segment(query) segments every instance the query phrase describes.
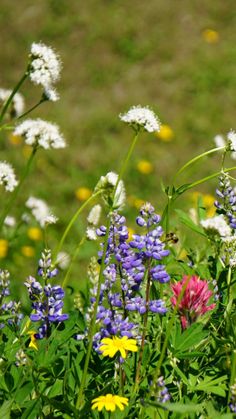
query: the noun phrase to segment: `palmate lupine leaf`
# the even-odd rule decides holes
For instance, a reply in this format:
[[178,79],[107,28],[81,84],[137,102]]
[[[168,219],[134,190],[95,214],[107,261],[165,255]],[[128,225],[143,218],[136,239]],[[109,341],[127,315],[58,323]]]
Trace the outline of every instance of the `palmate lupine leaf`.
[[178,353],[184,352],[197,345],[209,335],[208,331],[204,331],[202,325],[197,323],[194,323],[182,333],[180,329],[181,328],[177,329],[177,333],[175,337],[174,348],[176,357]]

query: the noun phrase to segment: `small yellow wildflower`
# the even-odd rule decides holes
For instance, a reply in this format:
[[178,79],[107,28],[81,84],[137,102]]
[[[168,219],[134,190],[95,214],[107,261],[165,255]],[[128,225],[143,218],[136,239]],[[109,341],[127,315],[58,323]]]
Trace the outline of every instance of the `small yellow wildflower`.
[[206,209],[206,215],[209,217],[213,217],[215,214],[216,209],[214,205],[215,199],[215,197],[214,196],[210,194],[206,194],[198,192],[193,192],[191,196],[192,197],[192,201],[197,205],[199,197],[200,198],[202,198],[202,201],[203,205]]
[[138,349],[137,344],[135,339],[130,339],[126,336],[121,337],[123,338],[115,337],[115,336],[111,338],[103,338],[101,341],[102,344],[99,349],[103,354],[103,356],[108,356],[112,358],[119,351],[122,357],[122,358],[126,358],[127,354],[126,350],[127,351],[137,352]]
[[43,240],[42,239],[43,235],[41,229],[37,227],[30,227],[27,232],[28,237],[32,240],[37,241]]
[[8,252],[8,246],[9,248],[8,241],[4,239],[0,239],[0,258],[5,258]]
[[30,340],[31,338],[29,345],[29,347],[34,349],[37,350],[38,350],[38,346],[37,339],[35,337],[35,333],[37,332],[33,331],[30,331],[26,334],[30,335]]
[[119,396],[117,395],[107,394],[104,396],[100,396],[92,400],[92,410],[97,409],[98,409],[99,413],[104,407],[107,411],[115,412],[116,406],[122,411],[124,410],[124,405],[127,406],[128,404],[128,398]]
[[15,135],[12,133],[10,133],[8,137],[9,142],[13,145],[21,145],[23,140],[21,136]]
[[172,129],[169,125],[165,124],[162,124],[159,132],[156,132],[156,137],[165,142],[168,142],[172,140],[174,136],[174,133]]
[[82,187],[78,188],[75,192],[75,194],[78,200],[82,201],[86,201],[92,194],[92,193],[91,189],[90,189],[86,187]]
[[207,43],[214,44],[218,42],[219,40],[219,33],[216,31],[212,29],[205,29],[202,33],[203,38]]
[[151,173],[153,171],[153,167],[152,163],[148,162],[150,161],[144,160],[140,160],[137,165],[137,170],[141,173],[146,175]]
[[29,257],[29,258],[34,256],[35,254],[35,249],[31,246],[22,246],[21,248],[21,252],[24,256]]

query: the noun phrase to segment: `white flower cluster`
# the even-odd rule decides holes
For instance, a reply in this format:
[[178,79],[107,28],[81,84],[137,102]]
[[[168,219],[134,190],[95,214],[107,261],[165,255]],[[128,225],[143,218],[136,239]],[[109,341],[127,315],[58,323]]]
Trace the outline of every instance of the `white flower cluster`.
[[224,244],[223,255],[223,259],[226,264],[228,264],[231,268],[235,268],[236,266],[236,236],[234,235],[233,235],[223,239]]
[[143,107],[139,106],[133,106],[128,112],[124,114],[120,114],[119,116],[122,121],[127,123],[131,125],[136,129],[141,127],[143,128],[150,133],[160,131],[160,123],[157,117],[153,111],[147,107]]
[[226,140],[222,135],[217,135],[214,137],[214,141],[216,145],[216,147],[225,147],[226,149],[231,151],[231,153],[230,155],[232,159],[236,160],[236,135],[235,131],[231,130],[226,136]]
[[27,145],[35,146],[40,146],[45,149],[49,149],[51,148],[56,149],[65,148],[66,144],[65,140],[62,134],[60,133],[59,128],[56,124],[50,123],[39,118],[34,120],[32,119],[28,119],[24,121],[16,127],[13,134],[17,136],[23,136]]
[[[16,93],[13,98],[12,103],[11,101],[10,116],[15,117],[17,117],[23,114],[24,109],[25,105],[24,99],[21,93]],[[0,88],[0,106],[3,106],[10,96],[12,92],[12,90]]]
[[5,162],[0,162],[0,185],[2,185],[4,186],[6,191],[8,191],[12,192],[18,184],[14,171],[12,167],[9,163]]
[[70,262],[70,257],[68,253],[64,251],[60,251],[62,252],[59,252],[56,258],[56,263],[59,268],[63,270],[64,270],[69,266]]
[[32,214],[39,223],[42,228],[43,228],[48,224],[54,224],[57,222],[58,218],[52,214],[49,208],[46,203],[42,200],[34,197],[30,197],[25,204],[27,208],[31,209]]
[[227,223],[222,213],[220,215],[210,218],[209,218],[205,220],[201,220],[201,224],[204,229],[215,234],[215,233],[219,235],[219,236],[223,238],[227,237],[231,235],[231,229],[229,225]]
[[59,97],[53,86],[60,78],[61,66],[61,62],[59,58],[52,48],[47,46],[40,42],[41,43],[33,43],[31,47],[31,63],[29,71],[29,76],[31,80],[34,84],[43,86],[45,95],[49,100],[55,101],[59,99]]
[[[124,207],[126,199],[126,194],[124,184],[122,180],[120,180],[117,185],[118,178],[118,174],[117,174],[113,172],[108,172],[105,176],[101,176],[101,177],[95,188],[95,192],[101,191],[102,192],[102,196],[106,204],[106,205],[110,206],[111,205],[111,201],[113,200],[112,205],[112,209],[115,210],[120,210]],[[116,188],[115,192],[115,196],[114,193],[114,188]]]
[[97,240],[97,236],[95,228],[98,225],[101,214],[101,210],[102,210],[101,206],[98,204],[91,209],[91,210],[87,218],[88,224],[88,226],[86,232],[86,236],[88,240]]

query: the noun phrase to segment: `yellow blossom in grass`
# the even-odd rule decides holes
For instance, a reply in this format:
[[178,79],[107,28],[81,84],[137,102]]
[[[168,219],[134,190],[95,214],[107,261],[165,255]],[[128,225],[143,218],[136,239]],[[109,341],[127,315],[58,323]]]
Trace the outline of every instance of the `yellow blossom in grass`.
[[197,192],[193,192],[191,196],[193,201],[196,206],[198,202],[199,197],[200,198],[202,199],[203,207],[207,208],[206,209],[206,213],[207,217],[213,217],[215,214],[216,209],[214,205],[215,199],[215,197],[214,196],[210,194],[206,194],[202,193],[195,191]]
[[124,410],[124,406],[128,406],[128,398],[116,395],[108,394],[104,395],[106,396],[100,396],[92,400],[92,410],[97,409],[98,409],[99,412],[104,408],[108,411],[114,412],[117,406],[122,412]]
[[99,349],[103,354],[103,356],[108,356],[112,358],[119,351],[122,357],[122,358],[126,358],[127,354],[127,351],[137,352],[138,349],[137,344],[135,339],[130,339],[126,336],[121,337],[121,338],[113,336],[112,338],[103,338],[101,341],[102,344]]
[[4,239],[0,239],[0,258],[5,258],[8,252],[8,246],[9,248],[8,241]]
[[34,256],[35,254],[35,249],[31,246],[22,246],[21,249],[21,253],[25,256],[30,258]]
[[156,137],[165,142],[168,142],[172,140],[174,136],[174,132],[170,126],[166,124],[162,124],[160,128],[160,131],[155,133],[156,135]]
[[78,188],[75,192],[75,194],[78,200],[82,201],[86,201],[92,194],[92,193],[91,189],[90,189],[86,187],[82,187]]
[[21,136],[15,135],[12,133],[10,133],[8,137],[9,142],[13,145],[21,145],[23,140]]
[[31,240],[38,241],[42,240],[43,235],[41,229],[37,227],[31,227],[27,230],[27,234],[28,236]]
[[202,33],[203,38],[207,43],[214,44],[218,42],[219,40],[219,33],[215,30],[211,29],[207,28],[209,29],[205,29]]
[[35,333],[37,332],[33,331],[30,331],[26,334],[30,335],[30,340],[29,347],[34,349],[37,350],[38,350],[38,346],[37,339],[35,337]]
[[141,173],[146,175],[151,173],[153,171],[153,167],[152,163],[148,162],[150,161],[144,160],[140,160],[137,165],[137,170]]

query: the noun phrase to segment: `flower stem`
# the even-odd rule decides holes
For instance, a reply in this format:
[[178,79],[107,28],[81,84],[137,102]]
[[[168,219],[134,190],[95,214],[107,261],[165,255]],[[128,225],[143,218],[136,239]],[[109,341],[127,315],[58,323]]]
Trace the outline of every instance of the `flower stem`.
[[101,191],[98,191],[88,198],[81,207],[80,206],[74,215],[71,219],[66,228],[57,247],[55,252],[53,264],[55,262],[57,255],[60,251],[68,234],[76,220],[83,210],[87,207],[89,203],[102,193]]
[[41,98],[39,102],[38,102],[28,110],[19,116],[18,115],[17,120],[19,120],[25,117],[26,116],[39,106],[44,102],[48,100],[44,98]]
[[138,138],[139,131],[137,131],[130,146],[125,159],[123,163],[120,171],[118,177],[117,181],[116,186],[114,189],[114,195],[115,197],[115,193],[120,180],[123,178],[125,172],[129,161],[134,149],[137,142]]
[[9,201],[0,218],[0,231],[1,231],[4,221],[6,217],[9,213],[10,209],[11,209],[14,202],[17,197],[20,190],[25,180],[29,173],[31,168],[32,162],[36,153],[37,149],[38,148],[34,147],[29,158],[23,174],[20,180],[20,181],[13,192]]
[[67,270],[66,274],[62,283],[62,288],[65,288],[68,282],[69,276],[71,272],[72,266],[79,253],[80,249],[85,241],[86,240],[86,236],[83,236],[78,245],[76,249],[70,262],[70,264]]
[[12,101],[12,100],[19,89],[24,82],[25,80],[28,76],[28,71],[26,71],[23,76],[19,81],[11,93],[9,97],[5,103],[3,107],[2,111],[0,115],[0,123],[1,123],[3,119],[5,114],[7,111],[9,106]]

